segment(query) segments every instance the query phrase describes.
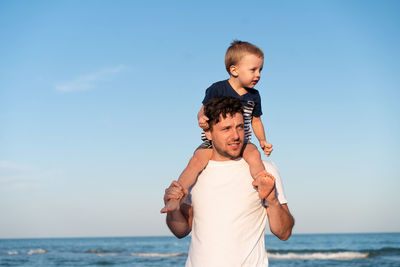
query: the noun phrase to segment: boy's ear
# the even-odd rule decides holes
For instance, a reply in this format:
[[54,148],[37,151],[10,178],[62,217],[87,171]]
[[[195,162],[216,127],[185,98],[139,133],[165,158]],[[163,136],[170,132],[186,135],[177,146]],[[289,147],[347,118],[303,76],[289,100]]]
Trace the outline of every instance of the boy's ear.
[[238,72],[237,71],[238,67],[236,65],[232,65],[229,67],[230,73],[231,75],[235,77],[236,77],[238,76]]
[[212,140],[211,132],[210,129],[209,129],[205,131],[205,134],[208,140]]

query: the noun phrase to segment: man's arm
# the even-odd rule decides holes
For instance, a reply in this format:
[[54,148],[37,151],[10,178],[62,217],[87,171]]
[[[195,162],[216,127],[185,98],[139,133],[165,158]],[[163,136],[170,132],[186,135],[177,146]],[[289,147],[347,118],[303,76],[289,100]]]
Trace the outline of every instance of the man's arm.
[[180,210],[169,212],[167,213],[166,222],[169,228],[174,235],[179,238],[182,238],[186,236],[191,232],[193,215],[193,210],[191,206],[183,203],[180,207]]
[[289,210],[287,204],[281,204],[278,199],[276,192],[276,179],[271,175],[269,174],[265,177],[258,177],[254,182],[253,180],[253,185],[257,187],[259,191],[261,190],[267,194],[265,200],[267,204],[266,210],[267,212],[270,229],[272,233],[282,240],[287,240],[291,235],[292,229],[294,225],[294,219]]
[[280,204],[276,198],[276,202],[271,203],[268,201],[269,206],[266,209],[268,217],[269,224],[271,232],[281,240],[287,240],[291,235],[292,229],[294,225],[294,219],[289,210],[287,204]]
[[179,210],[173,211],[167,213],[166,221],[167,225],[171,231],[176,237],[181,238],[185,237],[191,232],[193,216],[193,211],[191,206],[186,204],[182,203],[186,196],[188,192],[177,182],[173,181],[170,186],[170,187],[165,190],[164,203],[166,203],[171,199],[179,199],[181,204]]

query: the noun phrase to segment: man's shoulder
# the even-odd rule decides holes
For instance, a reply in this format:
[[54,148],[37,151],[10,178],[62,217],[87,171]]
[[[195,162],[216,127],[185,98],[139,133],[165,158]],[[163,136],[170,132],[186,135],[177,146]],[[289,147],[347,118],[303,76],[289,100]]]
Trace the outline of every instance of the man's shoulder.
[[271,161],[268,161],[264,160],[263,162],[266,170],[275,178],[275,183],[277,191],[276,192],[278,199],[281,204],[285,204],[288,203],[283,186],[283,183],[278,169],[275,163]]
[[264,165],[266,170],[274,176],[278,174],[279,174],[278,168],[274,162],[266,160],[264,160],[262,161]]
[[277,169],[277,167],[275,163],[271,161],[267,160],[262,160],[263,163],[265,167],[274,168],[272,169]]

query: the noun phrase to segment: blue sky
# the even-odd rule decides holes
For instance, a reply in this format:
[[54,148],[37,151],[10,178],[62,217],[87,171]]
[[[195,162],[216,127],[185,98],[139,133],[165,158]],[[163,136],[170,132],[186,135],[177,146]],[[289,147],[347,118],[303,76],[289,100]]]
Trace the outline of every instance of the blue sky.
[[242,1],[204,1],[195,3],[185,1],[0,1],[0,238],[19,237],[48,237],[170,235],[161,214],[163,189],[173,180],[177,178],[200,141],[196,117],[206,88],[213,82],[228,78],[224,65],[224,52],[233,39],[251,41],[265,52],[265,62],[261,80],[256,88],[261,92],[266,134],[275,149],[270,159],[280,168],[290,208],[296,219],[295,233],[376,232],[400,232],[400,193],[399,137],[400,57],[400,3],[396,1],[338,1],[254,1],[250,4]]

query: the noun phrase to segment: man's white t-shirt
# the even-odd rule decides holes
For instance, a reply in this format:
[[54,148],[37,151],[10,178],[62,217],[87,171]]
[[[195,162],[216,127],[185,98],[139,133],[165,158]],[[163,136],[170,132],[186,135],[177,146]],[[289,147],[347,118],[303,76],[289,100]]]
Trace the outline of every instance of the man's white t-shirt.
[[[267,221],[267,215],[266,210],[258,196],[257,192],[252,185],[253,178],[251,176],[248,165],[243,158],[231,161],[209,161],[208,165],[199,176],[185,202],[193,207],[193,221],[191,242],[186,267],[257,266],[269,266],[264,242],[265,229]],[[265,169],[276,178],[276,191],[280,204],[287,203],[278,171],[276,167],[272,162],[264,161]]]

